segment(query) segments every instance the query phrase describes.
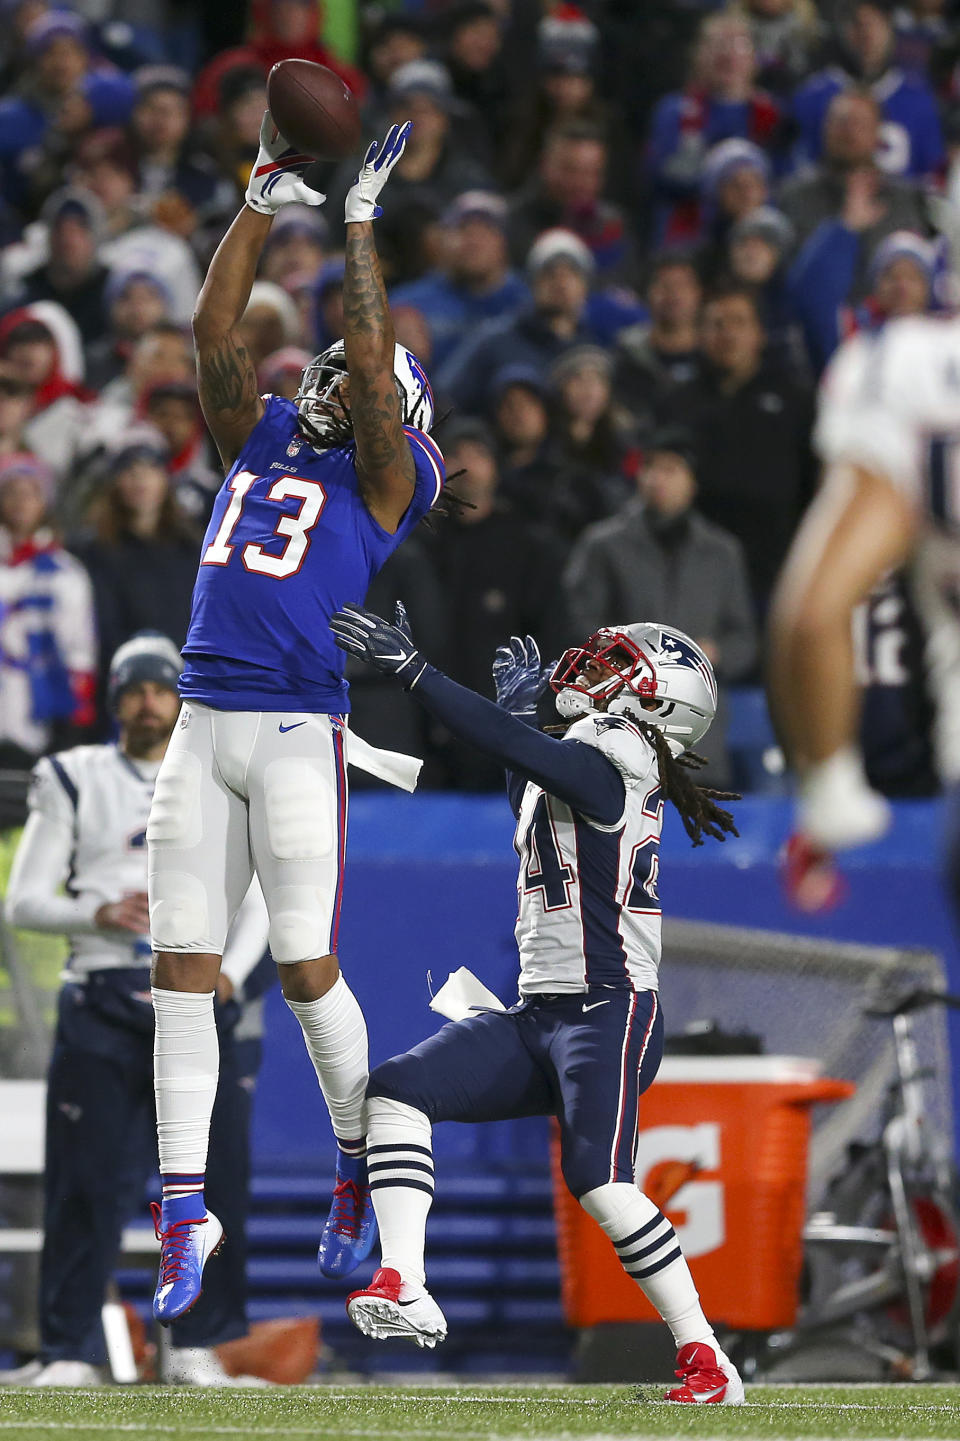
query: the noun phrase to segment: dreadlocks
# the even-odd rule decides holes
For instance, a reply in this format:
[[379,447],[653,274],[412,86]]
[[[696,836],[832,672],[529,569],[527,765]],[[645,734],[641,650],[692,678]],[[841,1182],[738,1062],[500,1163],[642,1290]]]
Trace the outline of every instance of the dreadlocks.
[[662,732],[656,726],[630,715],[656,753],[662,794],[674,804],[694,847],[702,845],[704,833],[724,842],[727,834],[740,836],[731,813],[719,807],[715,802],[741,799],[741,794],[716,790],[696,785],[690,777],[689,771],[697,771],[707,764],[706,759],[693,751],[686,751],[678,757],[674,757]]

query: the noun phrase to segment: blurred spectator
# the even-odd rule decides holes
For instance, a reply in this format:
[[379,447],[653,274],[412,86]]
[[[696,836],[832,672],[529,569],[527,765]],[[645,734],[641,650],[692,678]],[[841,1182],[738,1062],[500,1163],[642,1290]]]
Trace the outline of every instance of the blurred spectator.
[[[512,634],[534,634],[544,655],[558,654],[567,638],[558,553],[546,536],[514,514],[498,496],[499,476],[494,439],[482,421],[464,420],[452,423],[439,435],[449,475],[457,474],[455,491],[471,505],[432,536],[433,556],[441,582],[450,636],[457,638],[445,668],[456,681],[492,697],[491,665],[496,647]],[[450,781],[462,790],[502,789],[502,769],[470,749],[450,741],[446,749]]]
[[29,422],[34,408],[33,396],[34,388],[18,369],[6,361],[0,361],[0,462],[4,461],[9,455],[31,450],[27,435]]
[[[507,360],[529,366],[545,377],[555,358],[574,345],[602,344],[610,339],[610,314],[618,308],[601,295],[597,312],[599,323],[590,314],[590,290],[595,268],[590,251],[579,238],[564,230],[546,231],[532,247],[526,262],[532,297],[530,304],[512,317],[488,322],[462,341],[436,373],[437,390],[464,410],[479,415],[488,405],[491,379]],[[636,309],[620,308],[622,327],[635,317]]]
[[[257,61],[235,61],[229,65],[224,65],[218,76],[215,103],[211,108],[212,119],[206,132],[209,147],[218,170],[234,184],[236,204],[240,204],[259,145],[259,134],[266,103],[266,71]],[[193,96],[198,113],[202,110],[199,94],[196,88]],[[220,56],[217,61],[225,61],[227,56]]]
[[768,202],[771,174],[770,161],[761,148],[747,140],[731,139],[721,142],[709,152],[704,161],[702,184],[702,239],[714,247],[708,259],[708,267],[712,272],[718,270],[718,258],[725,250],[730,228],[746,215]]
[[234,197],[233,188],[218,172],[211,159],[200,150],[191,134],[190,78],[184,71],[169,65],[145,66],[135,74],[137,97],[130,124],[130,132],[138,169],[139,190],[146,196],[159,197],[174,192],[189,207],[196,221],[229,207]]
[[538,510],[544,525],[568,547],[586,525],[613,513],[626,500],[636,459],[635,432],[614,405],[612,394],[612,357],[597,346],[581,346],[567,352],[554,363],[549,377],[556,404],[556,419],[548,448],[558,470]]
[[893,15],[895,38],[894,60],[896,64],[906,70],[930,77],[938,54],[949,47],[953,27],[945,15],[948,5],[946,0],[908,0],[896,6]]
[[325,249],[329,234],[327,223],[319,208],[298,204],[287,204],[280,208],[273,221],[263,249],[260,278],[283,285],[286,278],[295,273],[303,273],[314,279],[325,261]]
[[138,437],[129,443],[122,442],[109,463],[107,478],[89,514],[90,531],[74,539],[70,549],[84,561],[93,582],[100,649],[107,656],[134,633],[146,629],[160,631],[180,647],[185,637],[199,556],[199,538],[176,502],[167,467],[167,456],[152,437]]
[[603,198],[608,162],[608,146],[602,130],[586,121],[572,120],[561,122],[546,135],[535,177],[515,195],[510,205],[509,220],[510,245],[514,262],[520,265],[538,236],[544,231],[558,226],[574,233],[588,246],[599,273],[631,278],[635,265],[634,241],[622,211]]
[[176,501],[197,532],[205,528],[216,495],[223,481],[221,469],[214,468],[209,438],[199,405],[196,382],[180,380],[161,380],[151,386],[143,398],[142,409],[145,420],[156,430],[166,446],[167,466],[174,488]]
[[79,190],[64,189],[51,196],[41,212],[41,218],[48,226],[49,254],[46,262],[24,276],[22,298],[25,303],[40,300],[52,300],[62,305],[75,322],[86,346],[102,337],[107,325],[104,294],[108,271],[98,258],[98,247],[104,236],[104,217],[101,206],[92,194]]
[[91,584],[84,567],[63,549],[48,519],[54,496],[54,478],[51,470],[34,456],[13,454],[0,460],[0,766],[26,769],[50,746],[75,743],[94,720],[93,701],[97,652]]
[[[572,552],[563,577],[572,630],[583,637],[630,616],[652,616],[693,636],[709,657],[721,684],[742,679],[751,672],[757,660],[757,637],[742,546],[731,534],[706,520],[696,508],[696,459],[690,434],[676,428],[655,433],[636,477],[636,493],[615,516],[588,527]],[[700,749],[710,760],[711,784],[729,780],[722,711]]]
[[300,319],[295,303],[280,286],[271,281],[259,280],[254,282],[246,309],[238,325],[238,330],[248,351],[252,365],[258,369],[268,355],[284,346],[301,344]]
[[657,204],[656,236],[659,242],[677,242],[695,238],[700,224],[699,192],[703,164],[708,150],[722,140],[735,137],[750,140],[768,152],[778,141],[781,118],[780,108],[770,95],[755,88],[756,58],[750,27],[742,16],[725,13],[709,16],[701,26],[688,84],[683,91],[665,96],[654,109],[650,134],[650,163]]
[[78,440],[89,424],[90,403],[94,398],[79,378],[84,370],[78,332],[70,317],[55,302],[38,302],[10,312],[0,320],[0,357],[31,387],[33,415],[25,433],[30,447],[62,478],[73,459]]
[[916,71],[904,72],[895,65],[895,38],[891,0],[844,0],[838,17],[843,68],[832,66],[813,75],[794,95],[793,112],[798,131],[797,160],[818,161],[825,142],[824,122],[832,99],[853,84],[869,86],[881,110],[883,119],[876,156],[878,165],[888,174],[930,179],[938,175],[944,163],[944,147],[936,101],[927,79]]
[[921,314],[930,309],[937,266],[936,246],[909,232],[893,232],[876,250],[870,268],[871,292],[860,305],[852,302],[861,235],[854,227],[837,222],[823,222],[796,258],[790,277],[795,309],[801,324],[812,368],[818,376],[841,341],[856,330],[875,328],[885,320]]
[[[612,147],[623,132],[623,122],[607,100],[598,95],[599,33],[595,25],[580,13],[545,15],[537,26],[537,67],[536,86],[524,85],[506,116],[497,162],[498,176],[506,189],[517,189],[535,169],[547,136],[552,130],[571,121],[591,124]],[[622,158],[618,152],[610,167],[609,183],[612,189],[630,190],[627,165],[616,163]]]
[[[414,122],[404,153],[392,173],[390,186],[380,197],[384,215],[379,227],[389,230],[402,224],[403,215],[415,207],[437,215],[464,191],[489,188],[489,177],[483,164],[476,158],[476,149],[451,124],[456,105],[448,71],[434,60],[415,60],[394,71],[388,93],[385,123]],[[325,212],[337,238],[342,238],[343,197],[356,177],[357,163],[354,157],[341,165],[331,185]]]
[[825,219],[839,220],[846,212],[854,228],[862,232],[861,257],[857,284],[865,285],[867,268],[874,248],[887,234],[904,229],[925,232],[929,229],[923,195],[914,183],[885,174],[874,162],[880,135],[880,110],[870,91],[850,89],[833,95],[826,112],[822,161],[783,184],[777,202],[794,227],[798,246],[802,244]]
[[757,76],[759,83],[779,95],[791,92],[797,83],[807,76],[822,34],[822,23],[813,0],[734,0],[729,8],[735,13],[742,14],[749,24],[757,59]]
[[170,322],[161,322],[145,333],[132,345],[124,372],[104,388],[98,404],[92,408],[81,448],[90,456],[100,451],[116,449],[116,437],[142,419],[147,397],[160,382],[195,383],[195,362],[192,341],[182,328]]
[[767,355],[769,359],[779,359],[788,369],[792,364],[805,371],[805,359],[798,356],[799,342],[795,340],[794,314],[788,281],[788,264],[792,255],[794,238],[791,224],[781,212],[771,206],[761,206],[736,222],[729,235],[725,272],[729,279],[754,289],[759,301],[762,320],[767,339]]
[[107,322],[107,334],[88,348],[86,374],[90,387],[96,392],[123,373],[134,343],[144,334],[162,322],[170,319],[172,298],[164,281],[150,272],[139,271],[125,272],[114,271],[108,278],[103,297]]
[[492,192],[476,191],[460,195],[442,217],[446,235],[445,266],[407,285],[397,286],[391,293],[391,306],[414,306],[422,313],[432,336],[433,364],[442,365],[457,345],[481,322],[514,314],[530,299],[527,287],[510,266],[506,240],[506,203]]
[[701,340],[705,364],[702,376],[677,390],[664,409],[670,420],[693,430],[699,463],[700,509],[706,518],[732,532],[743,544],[757,613],[763,616],[769,595],[803,509],[812,494],[814,469],[810,446],[813,406],[811,392],[776,365],[763,360],[766,341],[757,298],[751,289],[731,285],[710,296],[704,305]]
[[188,243],[181,237],[144,214],[137,191],[136,161],[129,141],[120,130],[105,130],[91,134],[78,146],[72,171],[76,183],[98,198],[105,214],[107,236],[99,251],[101,261],[112,270],[151,272],[165,284],[170,294],[173,318],[188,324],[200,286],[200,274],[196,258]]
[[367,83],[361,72],[343,61],[322,43],[320,36],[323,8],[322,0],[251,0],[250,44],[256,58],[266,72],[281,59],[298,58],[326,66],[340,76],[358,98],[363,99]]
[[523,495],[536,493],[538,472],[547,467],[552,474],[553,468],[545,459],[545,449],[550,427],[550,418],[546,403],[545,382],[536,369],[520,364],[507,364],[493,376],[490,389],[490,411],[501,461],[502,493],[522,512],[525,508]]
[[392,306],[396,341],[412,352],[425,365],[431,364],[433,359],[433,344],[432,333],[428,323],[420,310],[411,305]]
[[371,99],[374,105],[384,98],[396,71],[411,61],[423,59],[428,51],[423,19],[411,11],[395,11],[378,16],[374,27],[367,36],[365,70],[373,92]]
[[318,351],[324,349],[333,341],[342,337],[344,332],[343,315],[343,289],[344,263],[342,259],[329,261],[321,268],[314,283],[314,324],[313,343]]
[[654,258],[646,294],[650,318],[623,329],[617,338],[613,385],[616,399],[630,414],[641,435],[655,427],[657,414],[667,396],[675,386],[695,378],[700,371],[699,328],[702,287],[698,269],[692,257],[679,251],[664,251]]
[[439,18],[444,32],[443,59],[451,78],[454,95],[473,108],[485,123],[492,151],[503,133],[505,105],[509,98],[508,76],[502,52],[503,38],[500,17],[495,6],[487,0],[455,0]]
[[37,17],[25,32],[25,67],[15,95],[0,101],[0,162],[7,196],[20,204],[26,199],[31,178],[48,156],[50,163],[60,163],[74,141],[87,129],[125,124],[132,108],[135,91],[129,77],[93,56],[87,24],[82,18],[65,9],[55,9]]

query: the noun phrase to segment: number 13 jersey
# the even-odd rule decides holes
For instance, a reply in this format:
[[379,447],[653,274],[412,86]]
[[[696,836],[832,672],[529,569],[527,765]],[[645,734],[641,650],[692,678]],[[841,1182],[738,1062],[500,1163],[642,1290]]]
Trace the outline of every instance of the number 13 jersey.
[[520,994],[580,992],[599,985],[624,990],[657,990],[661,945],[661,910],[658,896],[659,850],[663,807],[656,754],[639,729],[624,716],[587,715],[574,723],[565,734],[564,744],[575,741],[597,747],[616,767],[625,782],[624,814],[615,825],[605,826],[588,820],[532,782],[527,782],[521,801],[514,844],[520,859],[516,937],[520,953]]
[[394,535],[383,529],[369,512],[359,489],[354,443],[318,452],[299,432],[296,406],[289,400],[266,395],[265,410],[218,493],[203,544],[186,643],[180,689],[182,696],[222,710],[340,712],[349,710],[343,652],[337,648],[327,625],[331,614],[348,602],[362,604],[373,576],[436,502],[446,478],[441,453],[427,434],[404,426],[417,473],[408,509]]

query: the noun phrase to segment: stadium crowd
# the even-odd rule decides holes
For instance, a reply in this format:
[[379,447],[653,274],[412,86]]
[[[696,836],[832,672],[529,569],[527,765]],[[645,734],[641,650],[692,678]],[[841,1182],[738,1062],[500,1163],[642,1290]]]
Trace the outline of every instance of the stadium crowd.
[[[415,125],[376,228],[399,338],[424,361],[445,419],[436,432],[466,509],[420,530],[376,577],[369,604],[383,612],[402,596],[423,650],[459,681],[489,694],[492,650],[511,633],[533,632],[548,655],[606,623],[653,616],[688,632],[709,652],[723,685],[759,681],[764,615],[774,579],[817,480],[811,440],[815,384],[837,343],[854,329],[951,304],[951,254],[960,243],[960,27],[955,0],[642,0],[424,0],[423,4],[261,0],[222,8],[170,0],[0,0],[0,767],[28,768],[46,750],[106,734],[102,666],[122,641],[145,627],[183,643],[201,534],[222,476],[199,412],[189,320],[208,260],[240,204],[257,145],[269,66],[289,55],[331,64],[362,99],[367,137],[407,118]],[[316,170],[324,207],[285,206],[275,220],[242,327],[264,390],[293,397],[303,364],[341,332],[343,197],[357,171],[355,159]],[[895,579],[868,605],[858,629],[871,774],[891,793],[921,793],[932,784],[908,592]],[[427,784],[498,787],[499,774],[427,724],[401,693],[350,663],[355,728],[373,742],[428,754]],[[710,759],[718,778],[727,771],[721,734]]]

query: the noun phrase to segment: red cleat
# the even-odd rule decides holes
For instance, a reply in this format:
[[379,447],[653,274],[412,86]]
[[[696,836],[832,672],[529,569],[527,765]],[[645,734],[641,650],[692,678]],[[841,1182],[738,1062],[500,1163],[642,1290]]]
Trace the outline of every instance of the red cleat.
[[789,838],[782,854],[781,873],[788,898],[796,908],[807,913],[825,912],[836,908],[847,896],[847,884],[837,868],[832,853],[817,846],[801,832],[794,832]]
[[671,1402],[701,1404],[739,1405],[744,1403],[744,1387],[737,1371],[718,1349],[706,1342],[690,1342],[678,1351],[676,1376],[681,1380],[681,1385],[667,1392],[664,1399]]

